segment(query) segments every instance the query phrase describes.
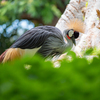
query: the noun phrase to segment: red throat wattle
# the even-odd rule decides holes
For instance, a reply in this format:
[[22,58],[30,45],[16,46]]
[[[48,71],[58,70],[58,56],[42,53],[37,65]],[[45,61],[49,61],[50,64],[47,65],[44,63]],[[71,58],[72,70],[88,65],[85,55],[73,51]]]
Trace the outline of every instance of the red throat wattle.
[[70,39],[72,39],[68,36],[67,34],[67,38]]

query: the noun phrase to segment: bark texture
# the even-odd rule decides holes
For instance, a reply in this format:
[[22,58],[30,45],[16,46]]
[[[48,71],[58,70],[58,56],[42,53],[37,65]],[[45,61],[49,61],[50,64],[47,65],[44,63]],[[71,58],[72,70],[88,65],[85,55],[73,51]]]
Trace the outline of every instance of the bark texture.
[[86,27],[85,32],[84,36],[83,34],[78,45],[75,47],[74,51],[78,54],[80,54],[82,50],[84,50],[88,48],[95,47],[100,48],[100,0],[89,0],[88,2],[88,6],[86,11],[85,20]]
[[58,27],[63,33],[63,30],[67,29],[66,28],[66,22],[70,21],[69,20],[74,18],[83,19],[83,15],[81,9],[82,11],[82,9],[85,5],[86,0],[70,0],[69,4],[67,5],[65,10],[61,17],[56,25],[57,29]]

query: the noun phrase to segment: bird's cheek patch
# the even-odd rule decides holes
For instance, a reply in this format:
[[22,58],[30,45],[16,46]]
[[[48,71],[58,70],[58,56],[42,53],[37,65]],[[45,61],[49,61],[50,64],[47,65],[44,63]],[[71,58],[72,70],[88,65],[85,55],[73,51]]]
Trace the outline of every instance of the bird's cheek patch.
[[72,39],[68,36],[67,34],[67,38],[70,39]]

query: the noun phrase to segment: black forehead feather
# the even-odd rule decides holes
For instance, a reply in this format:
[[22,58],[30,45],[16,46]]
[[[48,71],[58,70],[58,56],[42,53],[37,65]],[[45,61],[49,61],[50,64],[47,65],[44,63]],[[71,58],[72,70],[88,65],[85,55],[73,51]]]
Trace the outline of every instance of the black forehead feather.
[[75,39],[79,37],[79,32],[75,31],[74,33],[74,37]]

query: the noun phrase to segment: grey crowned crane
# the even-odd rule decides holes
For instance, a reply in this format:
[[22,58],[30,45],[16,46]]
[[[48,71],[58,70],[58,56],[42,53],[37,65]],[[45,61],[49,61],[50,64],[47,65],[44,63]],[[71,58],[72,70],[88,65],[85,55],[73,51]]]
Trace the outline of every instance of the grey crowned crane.
[[1,62],[5,62],[10,61],[16,58],[18,58],[26,54],[31,54],[32,56],[37,53],[38,53],[44,57],[46,58],[50,56],[56,56],[61,54],[67,49],[71,49],[73,46],[73,44],[76,45],[75,38],[76,40],[79,36],[79,32],[84,33],[84,26],[83,22],[77,19],[72,19],[74,20],[70,20],[69,23],[66,24],[67,28],[67,29],[63,31],[63,33],[57,28],[53,26],[39,26],[27,31],[22,35],[13,43],[11,47],[6,50],[2,55],[1,53],[0,60]]

